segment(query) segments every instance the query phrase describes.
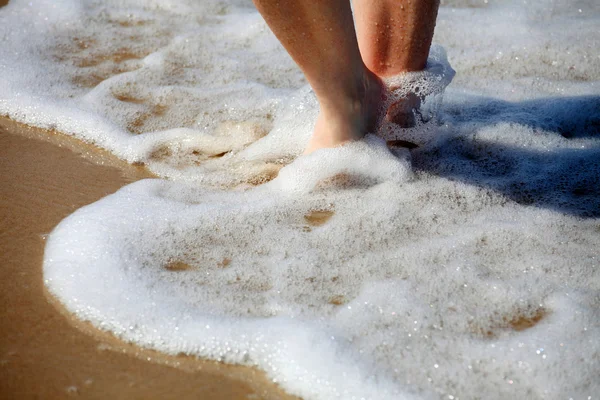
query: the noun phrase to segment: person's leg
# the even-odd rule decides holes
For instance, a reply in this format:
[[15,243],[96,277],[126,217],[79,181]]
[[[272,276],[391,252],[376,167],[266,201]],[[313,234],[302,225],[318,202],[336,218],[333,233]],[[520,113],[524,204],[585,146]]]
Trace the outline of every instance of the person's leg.
[[363,61],[368,68],[380,77],[388,77],[404,72],[424,70],[434,31],[439,4],[439,0],[353,0],[358,41]]
[[305,152],[309,153],[320,148],[337,146],[351,140],[361,138],[376,122],[382,91],[381,81],[363,64],[357,41],[349,0],[254,0],[255,5],[279,40],[302,70],[317,96],[320,106],[320,111],[311,140]]

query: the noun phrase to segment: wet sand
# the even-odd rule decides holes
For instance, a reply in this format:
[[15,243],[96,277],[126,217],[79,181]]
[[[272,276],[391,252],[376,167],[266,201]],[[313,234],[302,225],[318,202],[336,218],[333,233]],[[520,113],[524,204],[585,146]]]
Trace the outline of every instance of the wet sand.
[[131,166],[105,152],[66,136],[21,125],[0,117],[0,255],[0,399],[57,399],[74,397],[92,399],[291,399],[260,372],[251,368],[226,365],[185,356],[169,356],[121,342],[113,337],[71,317],[45,292],[42,277],[42,261],[45,235],[65,217],[77,209],[117,190],[127,183],[151,176],[143,168]]

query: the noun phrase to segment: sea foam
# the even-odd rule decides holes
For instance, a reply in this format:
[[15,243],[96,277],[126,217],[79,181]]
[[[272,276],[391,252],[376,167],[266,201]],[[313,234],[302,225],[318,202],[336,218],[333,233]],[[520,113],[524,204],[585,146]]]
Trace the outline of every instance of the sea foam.
[[600,393],[599,241],[600,190],[598,10],[597,1],[442,0],[434,41],[445,47],[456,77],[441,47],[433,46],[426,72],[396,78],[392,101],[410,86],[423,91],[413,127],[401,129],[385,121],[361,142],[300,157],[312,130],[319,106],[300,72],[248,1],[81,1],[11,0],[0,12],[0,113],[20,121],[64,132],[104,148],[127,161],[142,163],[164,179],[138,181],[64,219],[49,236],[44,257],[44,279],[49,291],[77,316],[134,343],[173,354],[185,353],[228,362],[257,366],[288,392],[310,399],[482,398],[589,399]]

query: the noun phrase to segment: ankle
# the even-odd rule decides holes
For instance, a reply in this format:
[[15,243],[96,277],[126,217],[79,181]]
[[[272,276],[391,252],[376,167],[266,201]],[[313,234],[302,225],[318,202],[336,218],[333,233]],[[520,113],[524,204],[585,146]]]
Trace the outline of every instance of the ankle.
[[369,112],[373,103],[378,103],[381,99],[384,88],[382,81],[375,75],[365,68],[357,78],[348,83],[340,84],[338,88],[329,88],[325,91],[315,92],[320,105],[321,112],[330,115],[338,115],[346,118],[359,113]]

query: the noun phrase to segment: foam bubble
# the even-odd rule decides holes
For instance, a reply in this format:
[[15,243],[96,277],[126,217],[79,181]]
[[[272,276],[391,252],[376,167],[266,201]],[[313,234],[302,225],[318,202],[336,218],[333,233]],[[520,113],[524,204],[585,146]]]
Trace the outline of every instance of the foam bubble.
[[[537,396],[594,392],[594,367],[579,368],[576,376],[564,369],[564,365],[577,365],[580,358],[591,361],[598,351],[593,313],[598,280],[593,249],[599,244],[595,219],[587,222],[539,209],[522,207],[483,188],[426,177],[411,181],[405,160],[397,158],[395,170],[405,170],[404,179],[377,171],[393,167],[393,155],[384,156],[380,141],[337,149],[318,151],[284,168],[278,177],[262,187],[235,193],[213,192],[172,182],[154,180],[138,182],[97,203],[80,210],[62,222],[50,236],[45,253],[45,284],[77,315],[134,342],[172,353],[182,352],[225,361],[258,366],[289,391],[307,398],[397,398],[417,391],[421,397],[436,394],[469,397],[480,386],[503,397],[529,391]],[[341,185],[321,178],[339,176],[342,165],[345,175]],[[318,173],[307,171],[307,163],[319,167]],[[578,346],[574,334],[586,343]]]

